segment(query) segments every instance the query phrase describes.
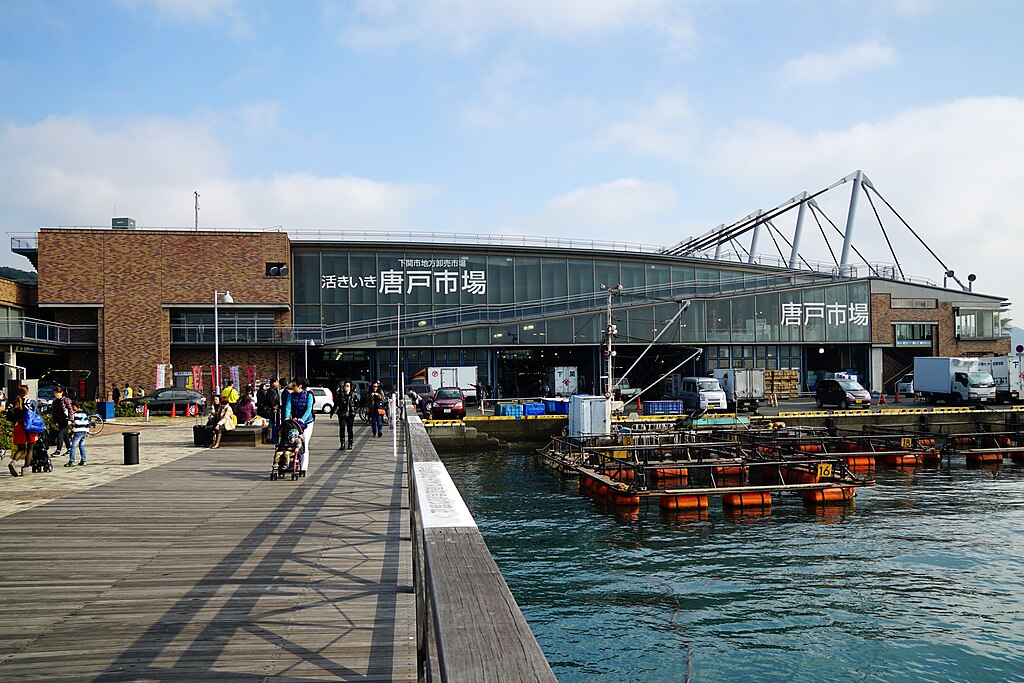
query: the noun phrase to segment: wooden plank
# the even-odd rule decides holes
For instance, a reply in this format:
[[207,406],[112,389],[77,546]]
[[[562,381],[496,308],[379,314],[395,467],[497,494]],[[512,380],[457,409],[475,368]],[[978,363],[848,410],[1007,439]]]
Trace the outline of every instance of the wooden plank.
[[199,453],[0,519],[0,575],[25,579],[0,586],[0,680],[100,679],[105,680],[252,680],[279,676],[293,680],[350,679],[389,681],[416,679],[415,621],[408,499],[402,458],[395,459],[390,440],[369,438],[365,429],[353,451],[335,452],[337,424],[323,419],[315,427],[309,476],[299,481],[269,482],[270,449],[244,448]]

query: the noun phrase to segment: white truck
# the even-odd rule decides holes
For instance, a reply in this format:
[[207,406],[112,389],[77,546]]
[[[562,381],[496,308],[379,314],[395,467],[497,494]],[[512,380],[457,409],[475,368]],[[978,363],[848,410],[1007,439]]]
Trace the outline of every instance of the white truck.
[[461,389],[467,401],[476,401],[478,397],[477,387],[478,381],[477,366],[460,366],[456,367],[427,367],[426,372],[426,381],[432,392],[442,387],[457,387]]
[[633,387],[631,386],[628,378],[624,378],[615,380],[615,389],[620,395],[623,402],[627,403],[638,395],[643,390],[639,387]]
[[682,377],[678,398],[683,404],[683,408],[688,411],[702,410],[720,410],[725,411],[727,407],[726,395],[715,377]]
[[993,376],[996,392],[996,401],[1017,402],[1024,396],[1024,354],[1011,354],[1011,355],[978,359],[981,371],[987,371]]
[[981,369],[980,358],[918,357],[914,359],[914,371],[913,384],[914,390],[927,400],[942,400],[955,405],[971,402],[994,402],[996,392],[994,379],[990,373]]
[[745,369],[736,368],[732,369],[713,369],[713,376],[717,379],[726,396],[727,405],[730,412],[734,412],[745,409],[755,411],[765,396],[765,378],[763,369]]
[[561,366],[547,369],[547,381],[552,391],[554,396],[559,397],[569,396],[578,393],[578,368],[575,366]]

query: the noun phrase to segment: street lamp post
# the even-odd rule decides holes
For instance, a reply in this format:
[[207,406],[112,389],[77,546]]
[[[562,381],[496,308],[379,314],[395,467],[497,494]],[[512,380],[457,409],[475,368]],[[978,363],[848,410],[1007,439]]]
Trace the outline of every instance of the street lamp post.
[[214,359],[215,377],[211,378],[214,391],[214,395],[219,395],[221,389],[220,384],[219,339],[218,303],[230,304],[234,303],[229,291],[221,292],[215,290],[213,303],[214,313]]

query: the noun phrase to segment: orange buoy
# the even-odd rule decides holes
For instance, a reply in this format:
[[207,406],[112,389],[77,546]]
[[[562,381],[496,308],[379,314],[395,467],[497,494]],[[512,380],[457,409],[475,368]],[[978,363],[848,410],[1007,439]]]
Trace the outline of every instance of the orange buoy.
[[927,447],[929,448],[935,446],[935,440],[932,438],[922,438],[917,441],[923,447]]
[[640,497],[632,493],[628,492],[612,491],[610,497],[610,499],[613,504],[617,506],[640,506]]
[[608,495],[609,489],[607,485],[597,482],[594,489],[594,493],[598,496],[603,497]]
[[726,507],[738,508],[757,507],[771,507],[771,493],[767,492],[746,492],[744,493],[729,493],[723,495],[723,505]]
[[653,470],[654,477],[655,479],[676,478],[686,478],[688,474],[687,468],[676,467],[674,468],[657,468]]
[[1006,436],[995,436],[994,439],[997,445],[1001,447],[1008,447],[1011,445],[1011,441],[1010,437]]
[[615,469],[613,470],[609,470],[604,473],[607,477],[615,481],[632,481],[635,477],[633,471],[628,469]]
[[922,461],[926,463],[930,463],[941,462],[942,456],[939,450],[932,448],[920,453]]
[[884,456],[884,461],[887,466],[898,467],[913,467],[921,464],[921,459],[919,455],[915,454],[893,454]]
[[849,456],[844,458],[847,467],[851,469],[870,468],[875,468],[875,460],[874,456],[864,455],[859,456]]
[[859,452],[863,451],[859,443],[853,442],[840,442],[838,445],[839,452],[850,453]]
[[712,468],[712,474],[717,477],[722,476],[728,477],[731,476],[741,476],[744,472],[744,466],[716,466]]
[[966,461],[968,465],[989,464],[1002,462],[1004,458],[1004,453],[1000,452],[994,453],[966,453]]
[[688,485],[688,479],[687,475],[682,477],[670,477],[660,478],[656,481],[660,487],[666,489],[681,488]]
[[783,467],[783,476],[788,484],[814,484],[819,483],[819,478],[817,474],[806,469],[795,467]]
[[687,509],[706,509],[708,506],[708,500],[707,496],[686,496],[681,495],[677,496],[659,496],[659,504],[662,509],[670,510]]
[[814,503],[830,503],[848,501],[854,498],[856,490],[854,487],[834,487],[824,489],[800,491],[800,494],[805,502]]

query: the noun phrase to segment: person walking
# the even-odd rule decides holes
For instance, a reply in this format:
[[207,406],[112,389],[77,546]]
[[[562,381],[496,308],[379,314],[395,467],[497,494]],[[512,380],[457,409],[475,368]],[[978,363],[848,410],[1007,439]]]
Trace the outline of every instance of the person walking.
[[133,397],[133,390],[130,383],[126,383],[123,393],[123,400],[131,400]]
[[54,455],[59,457],[63,446],[70,452],[72,440],[71,431],[71,422],[73,414],[73,402],[66,396],[63,387],[55,386],[53,392],[53,401],[50,406],[50,415],[58,430]]
[[280,425],[281,419],[281,393],[280,389],[281,385],[279,380],[275,379],[270,385],[269,389],[267,390],[265,399],[268,413],[267,418],[275,426]]
[[373,436],[379,437],[383,437],[383,420],[386,413],[387,400],[379,382],[374,380],[370,388],[370,393],[368,397],[368,403],[371,420],[371,425],[373,432]]
[[[337,413],[339,421],[340,450],[352,450],[354,442],[354,421],[360,405],[360,397],[353,389],[350,381],[346,381],[339,392],[334,405],[331,410],[331,416]],[[347,434],[347,447],[346,444],[346,432]]]
[[234,387],[234,380],[229,378],[226,382],[226,384],[221,393],[221,398],[233,407],[238,401],[240,396],[238,391]]
[[121,391],[118,385],[115,382],[113,385],[112,383],[111,400],[113,403],[118,404],[121,400]]
[[74,463],[76,450],[79,452],[79,459],[78,466],[86,466],[86,458],[85,441],[88,436],[90,424],[87,413],[83,410],[80,405],[75,404],[72,416],[72,438],[68,453],[69,459],[64,467],[72,467],[76,464]]
[[[28,400],[29,388],[25,385],[20,385],[12,407],[8,408],[8,416],[14,424],[12,441],[15,447],[9,465],[10,474],[16,477],[24,474],[26,468],[30,468],[35,443],[39,434],[26,429],[26,424],[31,407]],[[19,459],[19,453],[23,460],[20,474],[15,467],[14,462]]]
[[308,463],[311,437],[315,418],[314,409],[314,399],[312,393],[307,391],[309,382],[296,380],[289,384],[289,393],[284,405],[283,419],[286,423],[290,419],[296,419],[304,424],[303,434],[304,446],[300,467],[301,472],[304,476],[308,468]]

